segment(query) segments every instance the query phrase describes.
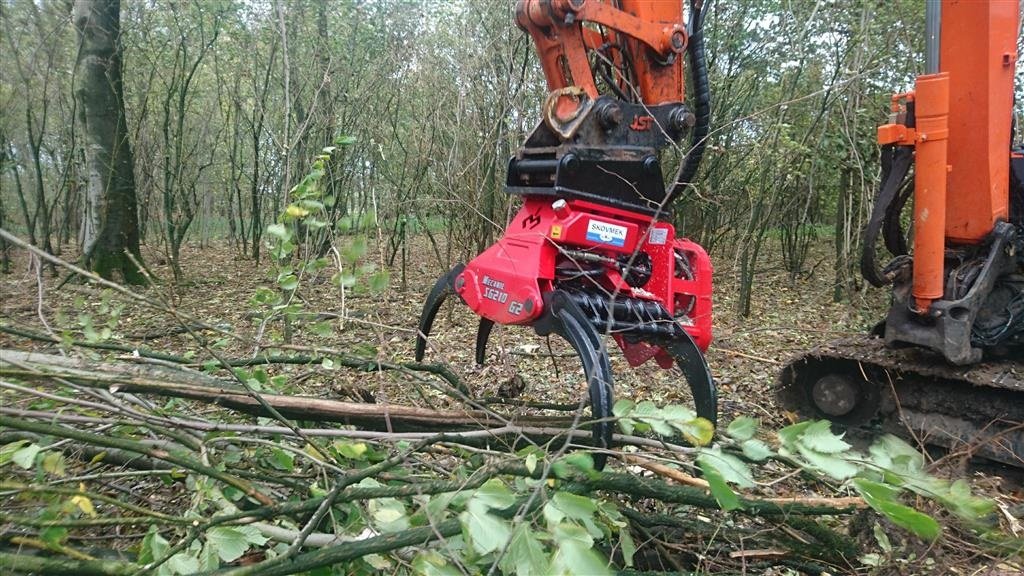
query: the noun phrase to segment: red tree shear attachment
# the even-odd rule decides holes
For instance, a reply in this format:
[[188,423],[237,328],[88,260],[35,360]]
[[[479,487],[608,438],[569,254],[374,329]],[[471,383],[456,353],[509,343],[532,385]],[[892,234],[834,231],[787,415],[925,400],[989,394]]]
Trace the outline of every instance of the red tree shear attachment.
[[[610,370],[605,336],[611,336],[634,367],[653,359],[663,368],[678,367],[689,385],[698,416],[716,422],[716,389],[702,354],[711,340],[711,263],[706,253],[695,243],[676,237],[670,224],[627,211],[583,201],[529,197],[500,240],[465,266],[459,265],[437,281],[425,304],[420,321],[416,349],[417,360],[422,360],[433,321],[446,298],[453,293],[481,317],[476,342],[476,361],[485,362],[487,341],[494,323],[532,326],[539,335],[555,334],[567,340],[580,357],[588,387],[594,445],[602,449],[610,448],[614,426],[611,418],[613,377]],[[603,467],[606,455],[596,454],[595,462]]]

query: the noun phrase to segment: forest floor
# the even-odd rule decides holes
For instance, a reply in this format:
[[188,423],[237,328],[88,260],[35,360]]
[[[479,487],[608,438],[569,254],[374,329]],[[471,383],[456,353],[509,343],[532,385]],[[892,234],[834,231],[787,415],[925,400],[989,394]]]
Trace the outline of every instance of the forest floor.
[[[864,333],[883,316],[886,296],[881,290],[859,293],[854,302],[833,303],[831,269],[820,265],[817,274],[793,277],[779,265],[766,265],[758,272],[750,317],[737,315],[738,284],[728,262],[717,262],[714,290],[714,341],[706,357],[719,388],[721,419],[727,422],[739,414],[754,415],[769,424],[783,424],[786,416],[774,405],[773,382],[785,360],[803,351],[836,338]],[[407,257],[406,284],[401,283],[401,269],[391,271],[390,287],[378,294],[359,284],[343,293],[327,281],[332,270],[304,281],[297,294],[307,312],[322,314],[332,327],[330,335],[295,328],[293,343],[339,349],[355,355],[382,360],[411,361],[416,326],[424,298],[442,271],[425,242],[414,245]],[[576,360],[562,340],[540,338],[527,328],[495,326],[486,366],[476,366],[472,356],[477,320],[466,308],[449,304],[434,326],[427,360],[449,365],[478,396],[497,396],[499,387],[516,379],[526,386],[518,398],[525,401],[577,402],[579,392],[560,380],[576,378]],[[183,281],[173,286],[171,269],[161,253],[143,248],[146,264],[164,285],[134,290],[155,299],[172,302],[178,310],[213,325],[255,338],[261,331],[251,299],[260,286],[273,287],[266,263],[258,266],[225,244],[204,248],[189,246],[182,249]],[[44,273],[42,296],[37,276],[24,259],[16,258],[10,274],[0,276],[0,314],[14,323],[36,331],[45,331],[40,315],[56,333],[68,330],[80,337],[86,315],[97,326],[109,321],[101,291],[71,281],[55,291],[61,280]],[[191,336],[173,324],[173,318],[157,317],[140,305],[115,297],[126,305],[112,330],[111,338],[173,353],[198,352]],[[653,363],[631,370],[618,348],[611,346],[616,398],[688,403],[686,385],[675,371],[660,370]],[[329,383],[319,379],[303,379],[302,392],[321,394],[325,385],[351,391],[357,389],[381,396],[377,401],[402,401],[409,392],[392,386],[395,377],[385,373],[370,376],[337,372]],[[281,325],[264,326],[264,340],[280,338]],[[242,356],[253,351],[234,349],[225,341],[225,354]],[[0,346],[25,345],[0,334]],[[764,262],[778,262],[781,258],[768,252]],[[371,263],[378,258],[371,248],[365,259]]]
[[[857,294],[854,302],[832,303],[831,266],[820,265],[814,275],[793,277],[779,265],[766,264],[757,277],[750,317],[736,314],[737,284],[729,262],[715,261],[715,340],[706,357],[719,386],[720,422],[728,422],[740,414],[760,418],[768,429],[788,424],[791,417],[775,405],[773,383],[785,360],[820,343],[866,331],[882,316],[887,297],[880,289]],[[404,285],[400,268],[391,271],[390,287],[374,293],[361,281],[343,293],[328,281],[332,269],[303,280],[297,292],[307,312],[318,313],[329,324],[328,332],[296,325],[291,341],[307,347],[323,347],[382,361],[412,361],[416,322],[425,296],[442,270],[425,242],[415,244],[408,255]],[[0,318],[5,325],[82,339],[86,331],[111,326],[109,340],[180,355],[195,353],[198,365],[210,357],[173,319],[117,295],[72,281],[58,288],[63,275],[37,274],[22,252],[16,252],[11,272],[0,276]],[[447,364],[469,387],[476,398],[504,396],[514,387],[518,401],[576,403],[582,398],[583,388],[576,358],[566,344],[537,337],[530,329],[497,327],[491,338],[487,365],[480,367],[473,360],[476,318],[462,306],[450,305],[435,322],[427,361]],[[185,247],[182,252],[183,282],[171,285],[172,272],[159,251],[144,248],[146,263],[164,283],[134,290],[152,300],[164,301],[200,320],[258,340],[281,341],[281,324],[260,325],[252,298],[259,287],[275,287],[267,265],[258,266],[225,244],[205,248]],[[449,399],[433,391],[410,388],[409,379],[396,372],[364,372],[303,366],[277,366],[268,372],[288,375],[289,392],[330,398],[447,407]],[[689,404],[687,387],[677,373],[652,366],[630,369],[617,349],[611,350],[616,398],[653,401],[657,404]],[[1019,507],[1024,494],[989,472],[972,472],[974,489]],[[208,346],[229,357],[244,358],[255,352],[209,333]],[[0,333],[0,348],[46,348],[42,344]],[[944,557],[949,561],[973,558],[975,567],[983,567],[984,551],[968,548]],[[944,570],[941,563],[925,573],[974,573]],[[370,248],[365,260],[373,263],[380,257]],[[782,258],[768,252],[763,262],[779,262]],[[811,253],[811,261],[827,260],[827,255]],[[925,551],[918,559],[944,555]],[[118,303],[125,307],[111,316]]]

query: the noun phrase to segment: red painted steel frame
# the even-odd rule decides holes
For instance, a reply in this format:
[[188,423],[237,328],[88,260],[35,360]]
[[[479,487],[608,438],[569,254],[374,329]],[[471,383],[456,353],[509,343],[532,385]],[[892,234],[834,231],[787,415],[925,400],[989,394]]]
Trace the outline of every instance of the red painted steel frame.
[[[700,245],[676,236],[672,225],[627,211],[578,200],[567,201],[564,208],[555,211],[550,198],[530,197],[511,222],[502,238],[470,262],[454,282],[456,292],[476,314],[500,324],[531,325],[543,312],[544,294],[553,289],[557,264],[573,265],[573,258],[564,254],[564,250],[584,250],[597,255],[614,258],[644,252],[651,258],[652,276],[641,288],[630,287],[614,267],[608,266],[595,287],[608,294],[658,302],[672,314],[681,306],[692,307],[682,325],[701,350],[706,350],[712,340],[712,269],[710,259]],[[672,366],[672,358],[662,350],[640,343],[630,343],[615,337],[631,365],[638,365],[654,357],[662,367]],[[686,254],[693,275],[692,279],[676,277],[675,249]],[[613,231],[601,238],[601,230]]]

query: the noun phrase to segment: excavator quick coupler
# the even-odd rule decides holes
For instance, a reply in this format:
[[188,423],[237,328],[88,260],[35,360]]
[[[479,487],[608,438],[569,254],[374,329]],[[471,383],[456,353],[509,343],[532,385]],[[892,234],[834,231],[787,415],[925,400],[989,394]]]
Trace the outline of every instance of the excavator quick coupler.
[[715,424],[717,417],[716,388],[703,355],[711,340],[711,263],[704,249],[691,241],[676,237],[672,225],[647,215],[577,199],[569,200],[529,195],[501,239],[466,265],[457,265],[437,281],[424,304],[415,351],[418,362],[423,359],[435,317],[448,296],[455,294],[480,317],[475,354],[477,364],[485,363],[489,336],[495,323],[530,326],[541,336],[555,334],[565,339],[579,356],[587,384],[596,467],[604,468],[613,438],[613,382],[605,336],[612,336],[631,366],[638,366],[653,358],[662,368],[678,367],[689,385],[697,415]]

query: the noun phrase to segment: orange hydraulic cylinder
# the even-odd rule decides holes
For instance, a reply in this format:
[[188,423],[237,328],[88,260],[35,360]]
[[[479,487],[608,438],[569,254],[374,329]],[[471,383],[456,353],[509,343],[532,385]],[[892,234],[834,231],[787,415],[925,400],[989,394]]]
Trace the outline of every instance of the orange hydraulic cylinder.
[[951,82],[950,90],[948,163],[953,167],[948,179],[946,234],[949,243],[979,243],[987,238],[997,221],[1009,217],[1009,152],[1013,109],[1014,77],[1020,28],[1020,3],[1016,0],[943,0],[941,10],[941,42],[939,70],[950,74]]
[[942,73],[918,76],[916,80],[915,95],[916,140],[915,149],[914,231],[913,286],[912,291],[918,311],[926,312],[933,300],[942,298],[943,292],[947,187],[947,143],[949,131],[949,73]]

